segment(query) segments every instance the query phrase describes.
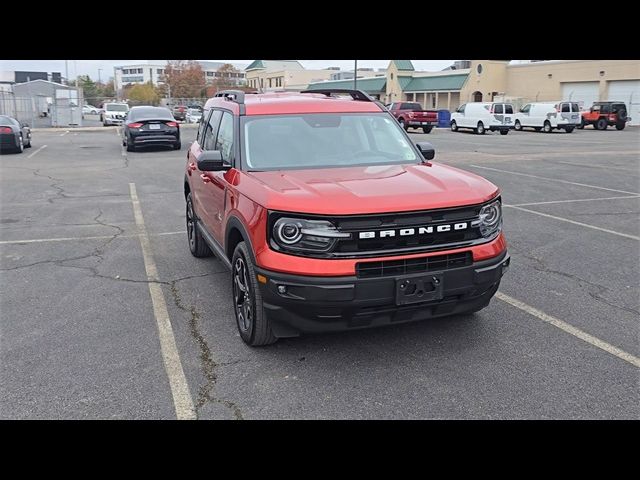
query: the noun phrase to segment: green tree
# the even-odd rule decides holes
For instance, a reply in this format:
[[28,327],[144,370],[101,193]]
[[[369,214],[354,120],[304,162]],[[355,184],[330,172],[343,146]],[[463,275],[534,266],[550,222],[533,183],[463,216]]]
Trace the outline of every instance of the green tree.
[[134,85],[126,94],[131,104],[144,105],[150,105],[157,106],[160,98],[156,89],[151,82]]
[[[98,83],[92,81],[89,75],[82,75],[77,77],[77,83],[78,87],[82,88],[85,103],[92,104],[92,105],[96,104],[100,95]],[[75,82],[72,82],[72,85],[75,85]]]
[[240,72],[231,64],[225,64],[217,70],[217,74],[213,83],[217,90],[222,90],[236,87],[237,83],[237,78],[236,74]]

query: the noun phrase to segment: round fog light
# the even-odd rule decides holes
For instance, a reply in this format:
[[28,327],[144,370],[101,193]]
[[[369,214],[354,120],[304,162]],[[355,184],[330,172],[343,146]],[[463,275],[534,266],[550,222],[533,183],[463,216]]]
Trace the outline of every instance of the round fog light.
[[278,289],[278,293],[282,294],[286,294],[287,290],[287,287],[283,285],[279,285],[277,289]]

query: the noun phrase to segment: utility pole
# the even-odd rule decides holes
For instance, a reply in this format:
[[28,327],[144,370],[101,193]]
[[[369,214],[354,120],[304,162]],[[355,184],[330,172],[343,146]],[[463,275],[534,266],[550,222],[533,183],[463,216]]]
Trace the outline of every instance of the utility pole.
[[354,73],[354,90],[357,90],[357,60],[355,60]]
[[98,70],[99,82],[97,83],[101,84],[101,73],[102,69],[100,67]]
[[69,81],[68,70],[68,60],[65,60],[65,81],[68,86]]
[[74,70],[76,79],[75,80],[75,86],[77,89],[78,85],[78,79],[77,66],[77,62],[78,61],[74,60]]

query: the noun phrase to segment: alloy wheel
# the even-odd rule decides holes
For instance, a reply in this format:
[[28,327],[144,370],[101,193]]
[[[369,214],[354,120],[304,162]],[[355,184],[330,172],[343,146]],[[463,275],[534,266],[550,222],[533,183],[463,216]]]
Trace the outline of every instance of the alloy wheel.
[[239,328],[244,332],[249,331],[252,325],[253,319],[253,315],[251,303],[252,301],[250,286],[248,279],[246,262],[240,257],[236,259],[233,270],[233,286],[234,304]]

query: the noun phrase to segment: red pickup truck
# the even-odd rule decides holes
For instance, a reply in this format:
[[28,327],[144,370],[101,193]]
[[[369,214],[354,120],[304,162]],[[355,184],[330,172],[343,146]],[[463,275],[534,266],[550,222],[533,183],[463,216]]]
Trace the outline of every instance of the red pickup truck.
[[397,102],[387,105],[387,108],[398,120],[400,124],[407,132],[409,128],[422,128],[424,133],[430,133],[433,128],[438,122],[437,111],[429,110],[423,110],[419,103],[415,102]]

